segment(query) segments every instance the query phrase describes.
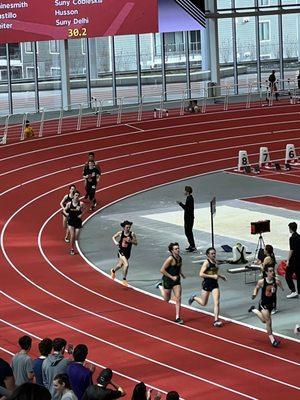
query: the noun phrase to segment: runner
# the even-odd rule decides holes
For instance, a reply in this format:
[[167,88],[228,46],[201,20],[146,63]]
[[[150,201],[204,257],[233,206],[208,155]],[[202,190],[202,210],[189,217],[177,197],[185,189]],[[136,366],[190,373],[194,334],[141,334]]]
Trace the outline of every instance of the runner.
[[88,161],[88,166],[84,169],[84,173],[83,178],[84,176],[85,182],[86,192],[90,201],[90,211],[93,211],[97,204],[95,196],[96,188],[100,178],[99,168],[96,168],[96,165],[94,161]]
[[155,286],[160,289],[162,295],[165,301],[170,302],[172,292],[173,292],[175,301],[176,315],[175,322],[182,324],[185,322],[180,318],[181,300],[181,295],[182,291],[181,284],[181,278],[186,279],[182,271],[182,259],[180,255],[180,251],[179,244],[177,242],[169,244],[168,248],[170,255],[165,261],[160,271],[163,274],[162,281]]
[[119,269],[123,268],[123,279],[122,281],[123,285],[128,286],[127,276],[128,272],[129,264],[129,257],[130,259],[132,245],[137,245],[137,239],[135,233],[131,231],[132,222],[126,220],[121,223],[122,231],[118,231],[112,238],[113,241],[119,248],[118,254],[119,260],[115,268],[111,269],[111,278],[115,280],[116,273]]
[[72,200],[74,196],[74,191],[75,193],[76,189],[75,185],[71,185],[69,188],[69,193],[65,195],[60,203],[60,205],[63,211],[62,210],[63,222],[63,227],[65,230],[66,231],[65,236],[65,242],[69,243],[70,242],[68,225],[66,216],[63,212],[67,204],[68,203]]
[[[95,167],[98,171],[100,177],[101,175],[101,169],[99,163],[95,161],[95,156],[94,152],[89,152],[88,155],[88,160],[85,162],[83,170],[83,176],[87,175],[86,170],[86,168],[87,170],[89,165],[88,165],[90,161],[95,163]],[[85,180],[85,186],[86,190],[85,199],[88,199],[89,195],[87,191],[86,182]]]
[[269,336],[270,341],[273,347],[279,347],[280,341],[275,338],[272,331],[272,326],[271,313],[276,303],[277,290],[277,286],[284,290],[281,283],[275,276],[275,272],[273,267],[269,266],[266,270],[266,277],[258,281],[256,286],[253,292],[252,299],[255,299],[260,289],[262,289],[261,295],[261,299],[259,303],[259,307],[257,310],[254,305],[250,307],[249,312],[254,312],[262,322],[266,324],[266,329]]
[[66,204],[64,211],[65,216],[67,217],[71,248],[70,249],[70,256],[75,254],[74,246],[75,248],[75,242],[78,238],[80,230],[82,226],[82,220],[81,218],[83,213],[84,207],[83,203],[80,200],[80,195],[79,191],[75,190],[73,199]]
[[202,306],[206,306],[211,292],[212,293],[214,304],[214,321],[213,326],[217,327],[221,327],[222,323],[219,319],[220,307],[219,303],[220,297],[220,292],[218,282],[219,277],[226,282],[227,278],[219,274],[219,269],[217,265],[216,256],[216,251],[212,246],[206,250],[207,261],[206,259],[200,269],[199,276],[203,279],[201,296],[193,295],[189,298],[188,303],[190,305],[195,301]]

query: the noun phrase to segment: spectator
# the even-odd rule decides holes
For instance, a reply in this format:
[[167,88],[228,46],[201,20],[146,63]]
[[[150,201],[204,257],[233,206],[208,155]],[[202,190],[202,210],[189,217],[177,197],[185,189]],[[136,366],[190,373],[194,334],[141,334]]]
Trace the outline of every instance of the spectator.
[[[287,298],[297,298],[300,291],[300,236],[297,232],[297,222],[292,222],[288,225],[291,236],[289,242],[290,250],[288,256],[285,278],[288,286],[291,291],[291,293],[287,295]],[[297,286],[298,291],[296,291],[295,285],[293,281],[293,274],[296,274]]]
[[299,73],[297,77],[298,89],[300,89],[300,70]]
[[34,138],[34,132],[32,126],[30,124],[29,120],[26,120],[25,124],[24,133],[24,137],[25,139],[29,139]]
[[38,348],[39,346],[40,357],[36,358],[33,362],[33,369],[35,377],[35,382],[40,385],[43,385],[42,369],[42,365],[47,356],[51,353],[52,347],[52,340],[48,338],[45,338],[39,343]]
[[[107,368],[100,373],[97,379],[97,385],[91,385],[85,392],[83,396],[82,400],[110,400],[117,399],[126,395],[126,393],[124,389],[113,381],[112,380],[113,373],[111,369]],[[106,387],[110,384],[115,390]]]
[[59,374],[54,377],[53,386],[56,391],[59,395],[61,400],[77,400],[77,396],[75,394],[71,389],[70,382],[69,378],[67,374]]
[[277,102],[279,99],[279,94],[277,88],[275,72],[275,70],[272,70],[272,72],[269,77],[268,79],[269,83],[269,85],[271,93],[275,93],[275,96]]
[[54,377],[60,374],[66,374],[67,367],[71,360],[64,358],[64,354],[67,343],[65,339],[61,338],[57,338],[53,340],[53,354],[48,355],[46,359],[43,362],[42,368],[43,382],[44,386],[51,392],[52,400],[58,400],[60,397],[58,393],[54,390],[53,383]]
[[[146,386],[143,382],[139,382],[135,387],[132,394],[132,399],[130,400],[151,400],[151,395],[152,389],[149,389],[147,392]],[[157,393],[154,398],[154,400],[161,400],[161,395],[158,393]]]
[[179,394],[175,391],[171,391],[167,393],[166,400],[179,400]]
[[10,397],[9,396],[8,400],[51,400],[51,396],[48,390],[44,387],[33,383],[27,382],[17,387]]
[[95,367],[93,366],[90,368],[85,367],[84,365],[88,352],[87,346],[83,344],[79,344],[74,348],[73,356],[74,362],[70,363],[67,368],[67,373],[69,377],[72,388],[78,399],[81,400],[85,391],[89,386],[93,384],[92,379],[92,375],[95,371]]
[[29,336],[25,335],[20,338],[18,342],[21,350],[12,358],[12,368],[15,380],[15,384],[18,386],[24,383],[33,381],[34,376],[33,367],[31,358],[28,354],[31,348],[32,340]]
[[12,369],[8,363],[0,357],[0,395],[4,395],[9,394],[15,389],[15,382]]

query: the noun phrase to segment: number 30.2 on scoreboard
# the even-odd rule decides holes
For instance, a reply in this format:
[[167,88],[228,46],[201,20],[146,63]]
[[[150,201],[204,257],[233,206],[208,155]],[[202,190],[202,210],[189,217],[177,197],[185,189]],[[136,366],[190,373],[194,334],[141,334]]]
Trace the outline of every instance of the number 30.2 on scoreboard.
[[88,33],[87,32],[87,28],[83,28],[85,27],[81,28],[76,28],[68,29],[68,38],[85,37],[87,37]]

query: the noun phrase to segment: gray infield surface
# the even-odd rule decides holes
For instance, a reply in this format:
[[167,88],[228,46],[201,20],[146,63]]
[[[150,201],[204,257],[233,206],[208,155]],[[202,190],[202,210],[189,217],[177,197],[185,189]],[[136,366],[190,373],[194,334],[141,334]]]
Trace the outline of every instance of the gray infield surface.
[[[134,222],[132,228],[138,238],[138,246],[132,248],[128,278],[129,284],[153,294],[159,295],[159,291],[155,287],[156,282],[161,279],[160,269],[163,262],[168,255],[167,247],[170,242],[178,241],[181,247],[183,262],[183,270],[187,279],[182,280],[183,294],[183,304],[187,304],[190,294],[200,292],[200,279],[197,274],[204,258],[205,249],[211,245],[211,236],[207,225],[203,231],[199,220],[200,228],[193,229],[198,252],[189,254],[184,250],[187,244],[183,229],[183,210],[176,204],[176,200],[184,201],[183,191],[185,185],[193,186],[196,209],[207,208],[209,202],[215,195],[217,199],[217,214],[221,204],[253,211],[258,207],[269,215],[272,224],[272,216],[283,217],[299,223],[300,212],[243,202],[237,199],[256,196],[277,195],[290,199],[299,200],[299,186],[295,185],[222,172],[205,175],[162,186],[127,198],[96,213],[83,227],[79,242],[81,250],[88,260],[98,268],[108,274],[117,261],[117,248],[113,243],[111,237],[120,229],[120,222],[126,219]],[[247,312],[250,305],[258,303],[259,295],[255,301],[250,300],[255,283],[245,283],[245,273],[230,274],[226,270],[237,267],[224,262],[219,268],[228,278],[227,282],[220,281],[221,295],[221,315],[250,325],[265,328],[255,315]],[[280,277],[285,291],[278,290],[278,313],[273,316],[273,328],[275,332],[295,338],[293,330],[296,323],[300,323],[300,299],[285,299],[289,291],[284,278]],[[226,261],[232,254],[222,251],[221,245],[226,244],[232,246],[238,241],[232,225],[225,236],[215,234],[215,244],[219,258]],[[149,218],[145,215],[173,212],[182,212],[182,225],[176,225],[173,221],[167,222]],[[252,258],[257,244],[253,242],[242,242],[252,254],[248,257]],[[288,244],[289,234],[287,226],[283,226],[281,242]],[[277,259],[286,258],[288,251],[274,248]],[[204,309],[213,312],[212,298]],[[247,273],[246,279],[253,282],[255,278],[254,273]],[[170,319],[173,319],[174,310],[170,310]]]

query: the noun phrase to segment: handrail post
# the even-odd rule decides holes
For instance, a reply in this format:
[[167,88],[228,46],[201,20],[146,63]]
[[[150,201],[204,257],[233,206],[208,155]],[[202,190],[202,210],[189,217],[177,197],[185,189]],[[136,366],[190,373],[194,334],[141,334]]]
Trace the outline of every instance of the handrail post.
[[21,134],[20,139],[21,141],[24,140],[24,130],[26,125],[26,121],[28,116],[28,113],[24,113],[26,114],[23,114],[23,119],[22,123]]
[[102,119],[103,101],[102,98],[101,100],[98,101],[99,106],[98,109],[97,123],[97,127],[98,129],[101,125]]
[[81,103],[79,106],[78,118],[77,121],[77,126],[76,130],[79,131],[81,129],[82,115],[82,111],[83,107]]
[[141,121],[142,120],[143,108],[143,103],[144,95],[142,95],[139,106],[138,113],[138,121]]
[[38,137],[42,137],[43,135],[44,124],[45,114],[45,108],[42,108],[42,111],[40,124],[39,133]]
[[122,116],[123,104],[123,100],[124,98],[123,97],[119,99],[120,101],[118,110],[117,123],[117,124],[121,124],[122,120]]
[[162,92],[160,102],[160,106],[158,116],[158,118],[162,118],[163,114],[164,102],[164,97],[166,92]]
[[62,107],[60,110],[59,120],[58,123],[58,127],[57,134],[61,134],[62,130],[63,114],[64,111]]
[[2,140],[2,144],[6,144],[7,142],[8,131],[9,125],[9,120],[11,115],[9,114],[8,114],[5,121],[4,134]]

